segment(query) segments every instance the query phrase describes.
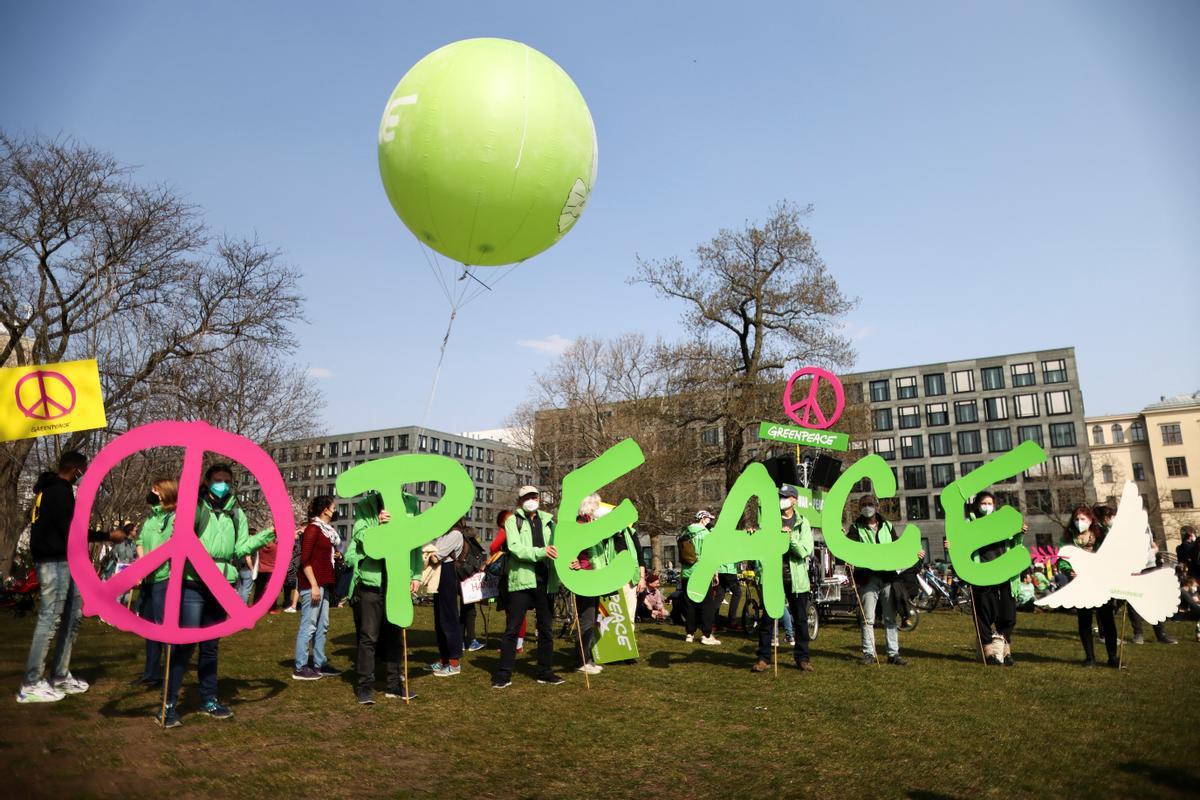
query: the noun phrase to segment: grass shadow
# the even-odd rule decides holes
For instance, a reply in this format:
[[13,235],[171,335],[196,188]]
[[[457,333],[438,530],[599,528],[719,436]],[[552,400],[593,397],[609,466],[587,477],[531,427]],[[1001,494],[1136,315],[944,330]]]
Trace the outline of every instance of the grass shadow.
[[1118,764],[1117,768],[1123,772],[1143,778],[1163,787],[1169,788],[1191,796],[1200,793],[1200,774],[1181,767],[1165,767],[1141,761],[1132,761]]

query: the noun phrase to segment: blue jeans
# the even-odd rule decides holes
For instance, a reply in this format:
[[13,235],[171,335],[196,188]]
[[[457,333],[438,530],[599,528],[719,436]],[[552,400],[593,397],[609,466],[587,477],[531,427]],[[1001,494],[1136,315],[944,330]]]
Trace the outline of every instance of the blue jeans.
[[308,651],[311,642],[313,667],[319,669],[328,663],[325,652],[325,646],[329,620],[329,591],[331,587],[322,587],[320,601],[315,607],[312,602],[312,590],[304,590],[300,591],[300,621],[295,644],[295,670],[301,669],[309,663]]
[[785,604],[783,615],[781,616],[780,623],[786,637],[789,638],[795,638],[794,633],[794,627],[793,618],[790,610],[790,606]]
[[53,641],[54,649],[51,678],[65,678],[69,673],[71,653],[81,620],[81,597],[70,573],[68,562],[64,561],[40,562],[36,566],[40,595],[40,607],[25,668],[24,685],[33,685],[43,678],[48,652]]
[[[203,627],[224,621],[227,615],[219,603],[202,583],[185,581],[182,591],[180,614],[180,627]],[[197,668],[201,700],[203,704],[217,699],[218,638],[200,642]],[[172,645],[170,656],[171,661],[167,692],[167,705],[176,705],[184,674],[188,667],[195,644]]]
[[890,658],[899,654],[899,639],[891,581],[886,582],[877,575],[873,575],[866,583],[860,586],[859,590],[864,616],[862,627],[862,647],[864,655],[874,656],[876,652],[874,632],[874,626],[877,608],[881,611],[884,625],[887,654]]
[[241,567],[238,571],[238,576],[235,588],[237,593],[244,603],[249,604],[251,594],[254,584],[253,571],[251,568]]
[[[164,612],[167,581],[160,581],[143,588],[139,596],[139,616],[156,624],[161,624]],[[163,677],[163,666],[162,661],[163,647],[161,643],[147,639],[145,643],[146,647],[146,654],[142,679],[148,681],[160,681]]]

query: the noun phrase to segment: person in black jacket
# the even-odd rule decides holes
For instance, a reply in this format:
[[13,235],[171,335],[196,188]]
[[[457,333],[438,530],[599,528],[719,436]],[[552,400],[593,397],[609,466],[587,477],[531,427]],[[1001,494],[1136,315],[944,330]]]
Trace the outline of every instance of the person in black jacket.
[[[17,695],[18,703],[56,702],[69,694],[86,693],[90,684],[72,676],[69,668],[72,648],[81,618],[81,597],[71,576],[67,560],[67,542],[75,507],[74,485],[87,468],[88,459],[77,451],[67,451],[61,455],[57,471],[41,473],[35,484],[30,539],[31,555],[35,563],[40,591],[40,607],[21,688]],[[89,541],[120,541],[124,538],[119,532],[89,531]],[[49,682],[45,677],[46,660],[53,644],[53,661]]]
[[[1014,662],[1011,653],[1012,636],[1017,619],[1016,588],[1014,584],[1020,582],[1018,577],[993,585],[971,587],[973,608],[980,647],[984,653],[985,663],[989,665],[1013,666]],[[1012,538],[990,544],[978,550],[974,558],[981,563],[986,563],[1000,557],[1010,549],[1020,545],[1028,526],[1023,524],[1021,529]],[[969,518],[973,520],[988,516],[997,509],[997,499],[990,491],[982,491],[976,495],[968,511]]]

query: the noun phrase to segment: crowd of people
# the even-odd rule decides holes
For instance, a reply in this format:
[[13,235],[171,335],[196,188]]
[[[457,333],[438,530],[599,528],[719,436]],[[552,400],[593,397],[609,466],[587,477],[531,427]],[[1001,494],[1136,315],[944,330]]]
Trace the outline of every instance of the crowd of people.
[[[730,597],[725,626],[735,628],[744,567],[762,574],[761,564],[724,564],[718,569],[698,601],[682,590],[668,600],[660,577],[647,569],[634,529],[628,528],[578,553],[559,553],[555,543],[555,517],[542,507],[537,487],[521,487],[516,507],[498,515],[496,537],[485,555],[464,518],[411,557],[412,581],[406,586],[388,586],[388,570],[363,547],[367,533],[393,519],[378,493],[368,493],[356,503],[349,540],[338,535],[335,497],[313,498],[286,572],[283,609],[270,602],[270,613],[295,612],[298,616],[291,678],[309,682],[340,673],[326,653],[331,607],[344,602],[352,607],[356,641],[354,696],[359,704],[374,704],[377,660],[385,664],[385,697],[412,700],[404,669],[405,631],[388,620],[388,593],[431,594],[439,660],[423,667],[437,677],[460,676],[463,654],[485,646],[475,638],[476,603],[464,601],[461,581],[483,569],[498,580],[496,604],[506,614],[498,662],[490,686],[501,691],[512,684],[517,655],[524,650],[527,616],[532,609],[537,633],[536,681],[552,686],[565,682],[555,669],[554,598],[560,586],[555,562],[563,558],[571,570],[601,570],[614,563],[621,552],[632,551],[635,565],[618,596],[632,621],[662,622],[680,616],[686,642],[716,648],[720,606]],[[81,599],[66,562],[66,543],[75,505],[73,485],[88,467],[85,455],[68,451],[55,470],[37,480],[30,540],[41,600],[18,703],[51,702],[88,690],[88,684],[70,674],[70,659],[81,616]],[[196,537],[244,603],[260,601],[280,565],[275,532],[253,528],[237,501],[231,465],[218,463],[206,470],[193,525]],[[233,716],[217,695],[219,639],[199,643],[169,646],[146,640],[144,668],[132,683],[164,693],[157,721],[166,728],[180,725],[179,696],[195,650],[200,712],[219,719]],[[814,552],[814,532],[807,518],[797,511],[797,490],[784,484],[778,492],[784,534],[789,538],[781,562],[787,608],[780,622],[797,669],[812,672],[807,621],[813,594],[808,563]],[[1012,666],[1017,610],[1052,588],[1051,576],[1040,570],[1031,570],[994,586],[970,586],[970,601],[982,658],[989,665]],[[861,663],[903,666],[898,620],[904,573],[854,567],[851,580],[861,631]],[[90,532],[89,539],[111,546],[101,574],[108,577],[165,544],[173,534],[179,496],[176,480],[156,479],[146,495],[148,510],[140,525]],[[1118,666],[1115,600],[1076,612],[1085,667],[1097,664],[1093,635],[1100,633],[1109,666]],[[207,627],[226,619],[225,609],[189,563],[183,572],[180,627]],[[593,656],[601,597],[574,596],[575,670],[592,676],[604,670]],[[851,541],[881,546],[899,538],[875,496],[864,494],[846,533]],[[1112,508],[1079,506],[1073,513],[1064,541],[1089,552],[1101,546],[1114,517]],[[1182,611],[1200,619],[1200,548],[1190,532],[1177,549]],[[684,583],[691,581],[716,518],[701,509],[677,541]],[[153,623],[163,622],[171,563],[164,560],[138,586],[137,614]],[[767,672],[779,639],[776,625],[759,624],[753,673]],[[593,493],[574,512],[580,524],[603,517],[612,508]],[[972,559],[987,563],[1021,543],[1023,531],[974,553]],[[975,497],[967,514],[974,519],[995,513],[998,498],[986,490]],[[1075,577],[1069,563],[1060,560],[1052,580],[1061,585]],[[418,514],[417,498],[405,492],[401,514]],[[1136,643],[1142,641],[1144,622],[1129,608]],[[876,620],[884,627],[884,660],[877,655]],[[1152,626],[1159,642],[1175,644],[1161,623]],[[1162,559],[1150,546],[1145,568],[1154,568]]]

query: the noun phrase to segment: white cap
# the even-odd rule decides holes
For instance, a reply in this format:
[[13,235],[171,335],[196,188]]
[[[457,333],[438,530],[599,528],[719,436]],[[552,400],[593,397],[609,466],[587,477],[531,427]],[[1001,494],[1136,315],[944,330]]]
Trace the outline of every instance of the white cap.
[[700,510],[695,517],[698,520],[709,519],[714,518],[710,512],[706,510]]
[[537,488],[531,485],[525,485],[519,489],[518,494],[518,498],[523,497],[530,494],[538,495],[540,494]]

